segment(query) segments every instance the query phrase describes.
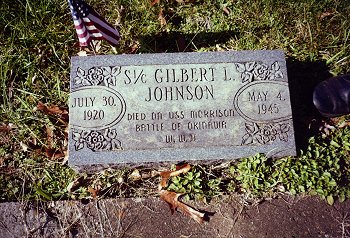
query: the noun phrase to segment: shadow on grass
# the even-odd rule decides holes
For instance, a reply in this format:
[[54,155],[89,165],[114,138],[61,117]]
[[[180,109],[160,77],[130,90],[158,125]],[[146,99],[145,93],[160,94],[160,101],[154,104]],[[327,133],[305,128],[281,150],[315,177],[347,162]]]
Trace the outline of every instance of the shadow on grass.
[[316,85],[320,82],[327,79],[332,76],[329,72],[329,69],[324,61],[308,62],[299,61],[292,58],[287,58],[287,69],[290,91],[295,134],[297,149],[305,149],[307,146],[308,138],[317,132],[312,129],[319,129],[312,127],[313,121],[316,123],[321,121],[322,117],[313,104],[313,91]]
[[196,51],[200,48],[205,47],[215,46],[217,44],[222,44],[228,41],[239,37],[238,32],[232,31],[223,31],[219,32],[202,32],[195,34],[184,34],[180,32],[163,32],[159,34],[155,35],[148,35],[140,37],[140,43],[141,47],[138,52],[145,53],[152,53],[175,52],[191,52]]

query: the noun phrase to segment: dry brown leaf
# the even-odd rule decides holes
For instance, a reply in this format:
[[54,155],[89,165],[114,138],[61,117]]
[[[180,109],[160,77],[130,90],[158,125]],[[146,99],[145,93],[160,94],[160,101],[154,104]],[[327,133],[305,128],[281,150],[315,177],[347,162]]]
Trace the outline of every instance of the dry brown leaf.
[[153,6],[160,3],[160,0],[153,0],[151,3],[152,8]]
[[53,114],[51,115],[60,114],[68,114],[67,110],[61,108],[56,105],[52,105],[48,106],[44,104],[40,101],[39,102],[37,106],[38,110],[40,110],[48,114]]
[[79,177],[73,181],[68,184],[67,189],[68,192],[73,192],[79,188],[79,187],[86,186],[89,182],[90,180],[89,179],[85,179],[84,176],[81,176]]
[[222,11],[223,10],[225,14],[229,15],[230,14],[230,10],[226,7],[223,7]]
[[207,220],[206,215],[206,213],[202,212],[200,212],[189,206],[179,201],[179,198],[182,194],[177,193],[165,190],[161,190],[160,193],[160,198],[166,202],[167,202],[171,210],[172,214],[176,211],[177,208],[181,209],[182,212],[189,216],[197,222],[202,223]]
[[[8,95],[9,99],[12,99],[13,95],[13,89],[14,91],[13,83],[14,85],[14,80],[12,80],[9,85],[8,90]],[[14,70],[11,70],[10,77],[12,77],[13,71]]]
[[59,106],[54,105],[48,106],[43,103],[40,100],[37,105],[37,109],[40,111],[44,112],[44,113],[52,115],[58,114],[62,114],[65,112],[58,107]]
[[163,13],[163,9],[161,8],[158,16],[158,20],[159,20],[162,27],[166,25],[167,23]]
[[126,216],[127,204],[125,202],[121,201],[120,205],[119,203],[119,208],[117,212],[116,211],[118,219],[120,221],[122,221],[125,217]]
[[1,123],[0,124],[0,132],[10,132],[12,130],[17,128],[14,124],[10,123],[9,124]]
[[63,152],[65,150],[63,149],[59,150],[59,149],[54,148],[54,127],[52,126],[46,126],[47,140],[47,148],[44,149],[46,156],[52,160],[56,160],[62,158],[63,158],[67,155]]
[[120,221],[126,216],[126,212],[124,210],[120,210],[117,212],[118,220]]
[[89,187],[88,188],[88,192],[90,192],[94,200],[95,199],[97,198],[97,190],[93,189],[95,188]]
[[142,178],[140,173],[139,170],[135,169],[129,176],[130,179],[134,181],[139,180]]
[[1,173],[4,174],[9,175],[14,174],[19,172],[16,171],[20,170],[15,168],[16,167],[9,166],[11,167],[5,166],[7,167],[1,168]]
[[173,215],[177,208],[178,208],[184,213],[189,216],[197,222],[202,223],[209,220],[209,215],[214,215],[205,212],[201,212],[179,201],[179,198],[182,194],[170,191],[164,190],[162,189],[167,186],[167,182],[170,177],[178,176],[179,175],[183,173],[187,173],[191,168],[192,167],[188,164],[183,164],[181,165],[177,165],[175,171],[167,171],[161,172],[159,173],[162,179],[159,185],[159,190],[160,198],[166,202],[169,206]]
[[343,128],[347,126],[350,126],[350,121],[344,121],[338,125],[338,128]]
[[54,127],[52,126],[46,126],[47,140],[48,149],[49,148],[53,148],[54,146],[54,142],[53,137],[54,139],[54,131],[53,133]]
[[49,115],[59,115],[62,119],[62,121],[59,117],[59,119],[63,124],[67,124],[67,123],[69,119],[68,111],[55,105],[52,105],[48,106],[43,103],[40,101],[39,101],[36,108],[40,111]]
[[63,144],[65,147],[68,146],[68,142],[69,128],[67,125],[64,130],[64,144]]
[[172,177],[180,175],[182,173],[187,173],[191,168],[192,167],[188,164],[184,164],[182,165],[177,165],[175,171],[165,171],[160,173],[160,175],[162,178],[159,186],[159,190],[167,186],[167,182],[170,177]]
[[133,54],[134,54],[138,51],[139,47],[139,45],[137,44],[133,44],[130,49],[130,53]]
[[144,179],[152,178],[156,176],[159,176],[160,174],[161,173],[155,170],[151,170],[153,171],[142,171],[141,174],[141,178]]
[[23,152],[27,152],[29,147],[29,146],[22,142],[20,142],[20,146],[22,147]]
[[319,18],[321,19],[319,20],[322,20],[327,17],[333,16],[334,14],[334,12],[332,11],[325,11],[327,12],[322,12],[324,13],[320,14]]
[[172,214],[175,212],[179,202],[178,199],[182,194],[169,191],[165,190],[161,190],[160,193],[160,198],[166,202],[169,206]]
[[46,148],[45,151],[46,156],[52,160],[57,160],[65,157],[65,153],[63,153],[60,151],[56,149],[52,148]]
[[78,52],[77,55],[83,57],[83,56],[87,56],[87,52],[83,50],[82,50]]
[[67,163],[68,161],[69,154],[68,150],[64,150],[63,154],[64,152],[64,158],[62,162],[61,161],[62,165],[63,165]]
[[0,132],[10,132],[11,130],[11,129],[8,125],[4,124],[1,124],[0,127]]

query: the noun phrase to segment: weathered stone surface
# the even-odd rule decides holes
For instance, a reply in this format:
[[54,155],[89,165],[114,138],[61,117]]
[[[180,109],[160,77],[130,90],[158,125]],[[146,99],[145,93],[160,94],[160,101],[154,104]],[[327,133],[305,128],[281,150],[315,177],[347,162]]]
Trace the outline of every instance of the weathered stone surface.
[[233,52],[181,53],[77,57],[72,57],[70,108],[69,159],[70,165],[114,164],[156,162],[172,162],[186,160],[210,160],[239,158],[265,152],[268,156],[277,157],[295,154],[295,143],[287,75],[283,51],[245,51]]
[[214,199],[209,203],[192,202],[194,208],[214,213],[209,222],[204,224],[199,224],[179,210],[172,215],[168,205],[158,198],[122,199],[98,199],[85,204],[80,201],[41,202],[24,204],[20,203],[0,203],[0,238],[25,237],[47,238],[52,237],[56,238],[103,237],[150,237],[158,238],[189,237],[193,238],[240,237],[250,238],[261,237],[349,237],[350,231],[348,212],[350,208],[350,199],[342,203],[336,202],[332,207],[316,197],[284,197],[263,202],[256,207],[243,207],[243,201],[231,198],[222,197],[218,200]]

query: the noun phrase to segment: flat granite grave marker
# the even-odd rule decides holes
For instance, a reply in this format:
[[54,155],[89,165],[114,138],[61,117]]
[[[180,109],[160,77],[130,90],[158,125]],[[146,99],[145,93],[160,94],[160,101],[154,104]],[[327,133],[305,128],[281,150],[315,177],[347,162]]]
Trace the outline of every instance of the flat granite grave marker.
[[117,55],[78,57],[72,57],[70,102],[69,163],[74,166],[81,166],[130,163],[135,164],[150,162],[174,162],[186,160],[212,160],[241,158],[264,152],[269,157],[279,157],[296,154],[288,81],[285,60],[283,51],[231,51],[224,52],[190,53],[173,53],[130,55]]

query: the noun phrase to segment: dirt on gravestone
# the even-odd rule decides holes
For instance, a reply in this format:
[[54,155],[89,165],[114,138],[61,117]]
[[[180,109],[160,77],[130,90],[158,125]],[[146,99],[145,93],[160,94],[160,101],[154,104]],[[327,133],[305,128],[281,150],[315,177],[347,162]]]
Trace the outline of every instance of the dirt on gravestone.
[[157,198],[123,199],[105,199],[87,202],[75,201],[66,201],[39,203],[4,203],[0,204],[0,237],[146,237],[238,237],[242,238],[251,237],[350,237],[350,200],[341,203],[337,202],[332,206],[316,197],[284,197],[265,201],[255,206],[243,206],[237,198],[228,197],[207,204],[199,203],[192,203],[194,207],[214,213],[209,222],[200,224],[179,212],[175,212],[172,216],[166,203]]

